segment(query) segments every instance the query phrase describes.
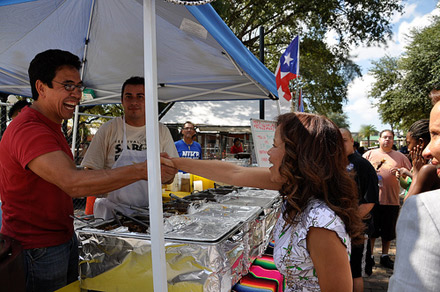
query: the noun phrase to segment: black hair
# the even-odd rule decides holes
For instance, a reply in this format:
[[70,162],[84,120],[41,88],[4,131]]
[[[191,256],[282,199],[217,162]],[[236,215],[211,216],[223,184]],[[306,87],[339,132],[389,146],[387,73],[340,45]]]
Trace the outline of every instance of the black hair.
[[145,83],[145,81],[143,77],[137,76],[132,76],[123,83],[121,91],[121,101],[123,100],[123,96],[126,85],[130,84],[131,85],[144,85]]
[[408,131],[410,134],[410,136],[417,140],[421,137],[425,142],[426,140],[426,146],[430,141],[429,123],[429,119],[422,119],[417,121],[412,124]]
[[233,141],[233,143],[238,142],[236,141],[241,141],[240,138],[236,137]]
[[9,110],[8,115],[9,119],[13,119],[12,118],[16,112],[20,112],[23,107],[28,106],[32,104],[26,100],[18,100],[18,101],[13,104],[13,105]]
[[36,81],[39,80],[51,88],[52,88],[52,81],[55,76],[58,69],[63,66],[70,66],[78,70],[80,69],[81,65],[80,59],[75,55],[67,51],[56,49],[51,49],[40,53],[36,55],[30,64],[28,71],[32,93],[32,97],[34,100],[38,100],[38,92],[36,88]]
[[390,132],[392,135],[394,139],[394,135],[395,136],[393,131],[388,129],[384,129],[386,130],[382,130],[379,135],[379,138],[381,138],[383,133],[386,132]]
[[196,126],[193,122],[189,121],[185,121],[187,122],[183,123],[182,127],[183,127],[187,124],[189,123],[190,124],[194,127],[195,130]]

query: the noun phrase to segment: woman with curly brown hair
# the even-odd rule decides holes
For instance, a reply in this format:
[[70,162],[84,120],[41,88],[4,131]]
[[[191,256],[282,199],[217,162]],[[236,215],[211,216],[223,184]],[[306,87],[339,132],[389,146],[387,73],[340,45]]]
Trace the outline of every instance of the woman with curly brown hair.
[[[234,185],[279,190],[284,199],[282,213],[276,224],[274,234],[275,243],[274,258],[277,267],[286,279],[286,291],[352,291],[352,281],[349,262],[351,242],[360,240],[364,227],[358,214],[358,196],[355,182],[346,170],[348,162],[339,128],[331,121],[325,117],[313,114],[301,113],[288,113],[278,117],[273,146],[268,152],[272,166],[268,168],[258,167],[243,167],[220,161],[197,161],[188,159],[172,158],[171,161],[176,168],[215,180]],[[171,165],[169,160],[163,159],[162,164]]]

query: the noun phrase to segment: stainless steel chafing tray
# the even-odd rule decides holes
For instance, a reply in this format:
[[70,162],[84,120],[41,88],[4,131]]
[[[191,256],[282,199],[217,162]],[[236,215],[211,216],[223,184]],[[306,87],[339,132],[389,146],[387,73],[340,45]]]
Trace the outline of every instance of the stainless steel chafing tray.
[[[267,243],[269,217],[274,217],[278,210],[277,202],[278,197],[273,197],[271,207],[269,203],[252,205],[224,204],[213,202],[200,202],[190,206],[187,214],[171,216],[165,219],[164,226],[166,259],[167,263],[168,291],[230,291],[231,287],[248,271],[251,261],[262,253]],[[145,228],[145,233],[128,231],[128,227],[118,227],[115,219],[80,227],[77,231],[82,244],[80,255],[82,260],[80,265],[81,277],[81,288],[100,291],[141,291],[153,291],[151,257],[151,244],[148,228]],[[146,214],[139,214],[138,220],[147,220]]]
[[[121,236],[110,236],[103,234],[79,231],[79,237],[82,243],[80,269],[81,273],[81,288],[100,291],[153,291],[151,255],[151,240]],[[165,240],[165,254],[167,263],[168,291],[206,291],[210,292],[229,291],[232,286],[243,274],[243,233],[237,230],[237,232],[215,243],[190,242]]]
[[[212,205],[201,206],[200,212],[192,214],[171,216],[165,220],[165,237],[169,291],[229,291],[233,284],[241,278],[245,270],[243,261],[247,259],[243,238],[248,230],[244,229],[246,220],[254,220],[262,209],[254,206],[247,207]],[[104,291],[116,291],[124,282],[124,288],[135,292],[138,287],[143,286],[152,287],[150,237],[149,233],[130,232],[126,226],[110,230],[104,230],[111,226],[117,225],[115,219],[95,224],[95,228],[85,226],[77,230],[82,243],[81,254],[82,259],[81,266],[82,287],[93,290]],[[131,281],[126,283],[121,279],[122,275],[130,276]],[[119,280],[114,287],[108,283],[116,284],[114,278]],[[238,216],[231,216],[236,212]]]
[[253,261],[254,259],[261,255],[271,238],[272,231],[279,214],[281,203],[281,199],[279,194],[277,191],[250,189],[241,189],[230,193],[220,198],[219,202],[226,205],[253,206],[260,206],[262,210],[261,214],[253,221],[248,221],[249,227],[248,240],[245,246],[247,246],[249,252],[247,253],[249,266]]

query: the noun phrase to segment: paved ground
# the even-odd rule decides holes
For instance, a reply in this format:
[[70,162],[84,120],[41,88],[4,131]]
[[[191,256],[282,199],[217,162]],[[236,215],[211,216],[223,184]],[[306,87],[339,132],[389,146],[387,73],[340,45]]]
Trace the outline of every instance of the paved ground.
[[[369,277],[364,279],[364,292],[380,292],[387,291],[389,278],[392,276],[393,270],[384,267],[379,264],[379,259],[381,252],[381,242],[380,238],[376,240],[374,250],[375,261],[375,265],[373,268],[373,274]],[[391,243],[389,254],[391,259],[394,260],[395,256],[396,249],[395,244],[395,239]]]

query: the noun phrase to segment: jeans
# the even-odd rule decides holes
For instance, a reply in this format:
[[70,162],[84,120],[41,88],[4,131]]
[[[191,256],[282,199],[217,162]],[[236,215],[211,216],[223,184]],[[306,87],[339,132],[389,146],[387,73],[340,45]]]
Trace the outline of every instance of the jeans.
[[59,289],[77,280],[79,275],[79,265],[78,242],[76,235],[74,234],[71,240],[63,244],[51,247],[30,249],[24,250],[24,263],[26,278],[26,288],[28,292],[34,291],[37,292],[51,292]]

